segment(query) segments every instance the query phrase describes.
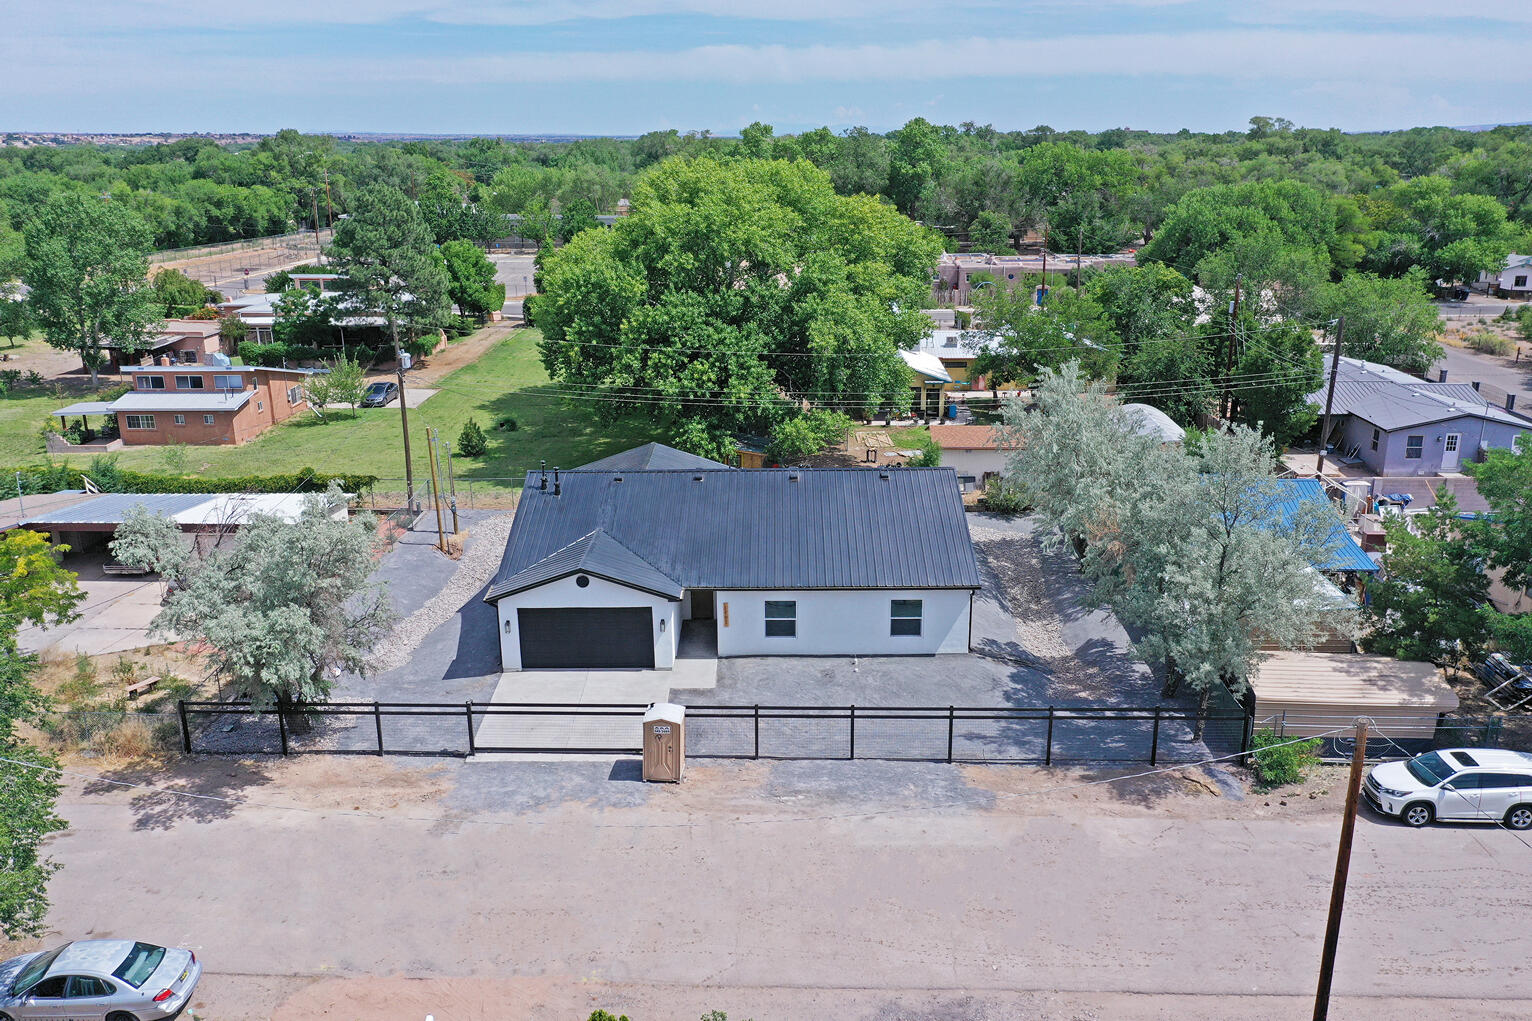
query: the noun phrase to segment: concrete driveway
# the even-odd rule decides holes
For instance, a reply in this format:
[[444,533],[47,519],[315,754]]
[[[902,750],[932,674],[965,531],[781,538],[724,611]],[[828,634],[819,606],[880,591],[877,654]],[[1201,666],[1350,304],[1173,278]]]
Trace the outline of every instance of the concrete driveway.
[[54,628],[23,627],[19,636],[21,651],[28,653],[40,653],[53,650],[66,654],[84,653],[92,656],[137,649],[152,644],[148,631],[149,623],[160,610],[163,587],[156,575],[125,576],[105,574],[102,569],[105,557],[96,553],[66,556],[64,566],[78,574],[80,587],[87,595],[79,607],[80,618],[75,622]]

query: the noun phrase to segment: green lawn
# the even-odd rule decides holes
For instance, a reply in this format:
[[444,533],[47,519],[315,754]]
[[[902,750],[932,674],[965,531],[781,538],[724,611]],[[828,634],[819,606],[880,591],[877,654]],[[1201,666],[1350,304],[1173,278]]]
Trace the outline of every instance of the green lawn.
[[[551,392],[536,350],[537,330],[515,330],[478,360],[443,379],[438,393],[408,414],[413,457],[418,478],[427,474],[427,428],[434,425],[442,438],[455,446],[459,432],[470,416],[477,419],[489,442],[483,458],[454,457],[458,477],[505,479],[501,488],[520,487],[520,476],[544,458],[550,466],[572,467],[650,440],[663,440],[666,432],[654,421],[631,418],[607,425],[597,421],[592,402],[564,400]],[[192,473],[216,476],[279,473],[306,467],[330,471],[374,474],[383,479],[403,479],[404,469],[398,403],[385,408],[330,412],[327,423],[308,412],[273,428],[243,446],[186,447]],[[46,461],[38,427],[61,402],[49,396],[10,396],[0,399],[0,466]],[[120,452],[120,466],[140,470],[165,470],[163,447],[128,448]],[[504,417],[515,418],[519,428],[512,432],[493,427]]]

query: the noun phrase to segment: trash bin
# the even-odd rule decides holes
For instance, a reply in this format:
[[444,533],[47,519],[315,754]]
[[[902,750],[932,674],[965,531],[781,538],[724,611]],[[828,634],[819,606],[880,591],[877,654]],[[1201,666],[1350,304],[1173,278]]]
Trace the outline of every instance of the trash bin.
[[684,732],[685,710],[683,706],[667,703],[657,703],[650,708],[643,718],[643,753],[642,776],[646,782],[680,782],[684,769]]

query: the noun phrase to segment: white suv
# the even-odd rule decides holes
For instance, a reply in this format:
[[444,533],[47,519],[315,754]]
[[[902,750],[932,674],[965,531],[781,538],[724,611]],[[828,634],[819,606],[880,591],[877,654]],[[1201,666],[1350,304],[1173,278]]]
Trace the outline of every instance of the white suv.
[[1379,812],[1398,817],[1409,826],[1422,827],[1434,820],[1501,823],[1517,831],[1532,828],[1532,754],[1498,749],[1447,749],[1427,753],[1409,760],[1384,763],[1371,769],[1362,790],[1369,803]]

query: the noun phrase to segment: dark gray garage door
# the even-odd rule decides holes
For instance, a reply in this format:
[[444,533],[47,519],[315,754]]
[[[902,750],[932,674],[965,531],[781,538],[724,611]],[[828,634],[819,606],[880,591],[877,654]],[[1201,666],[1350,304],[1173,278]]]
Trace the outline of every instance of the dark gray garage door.
[[651,609],[646,607],[634,608],[570,608],[518,609],[518,622],[523,669],[654,667]]

